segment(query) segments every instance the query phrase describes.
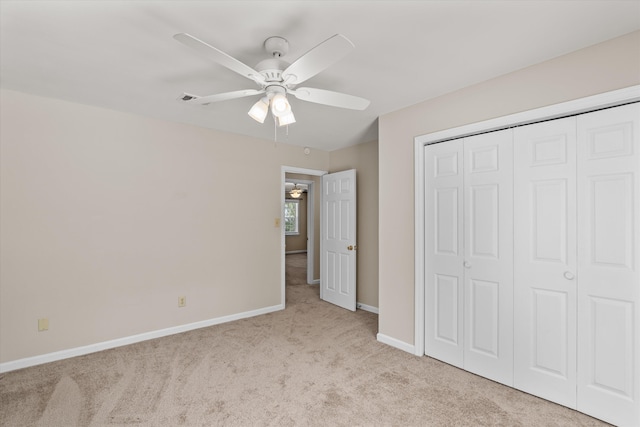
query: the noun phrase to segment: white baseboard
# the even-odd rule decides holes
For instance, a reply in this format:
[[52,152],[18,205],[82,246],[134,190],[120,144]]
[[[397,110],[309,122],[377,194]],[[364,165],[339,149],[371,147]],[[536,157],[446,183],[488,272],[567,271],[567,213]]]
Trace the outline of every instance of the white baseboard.
[[379,310],[378,307],[375,307],[364,304],[357,302],[356,305],[357,309],[359,309],[373,313],[378,314],[379,314]]
[[309,282],[308,284],[313,285],[318,285],[320,284],[320,280],[318,279],[313,280],[310,284]]
[[412,354],[415,354],[415,350],[414,345],[410,344],[404,342],[380,333],[377,333],[377,341],[391,346]]
[[59,351],[3,363],[0,363],[0,373],[6,372],[83,355],[153,339],[229,322],[282,310],[284,309],[283,304],[216,318],[173,327],[144,333],[103,342]]
[[286,250],[285,255],[292,254],[303,253],[307,253],[307,250],[295,250],[291,251],[287,251]]

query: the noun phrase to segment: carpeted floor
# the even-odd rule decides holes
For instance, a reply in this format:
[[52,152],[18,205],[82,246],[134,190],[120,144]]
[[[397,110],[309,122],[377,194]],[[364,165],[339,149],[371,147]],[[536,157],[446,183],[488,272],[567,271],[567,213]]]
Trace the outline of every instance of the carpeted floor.
[[376,341],[377,315],[362,311],[350,312],[320,301],[318,287],[305,284],[305,259],[303,255],[287,255],[287,309],[282,311],[8,373],[0,375],[0,426],[217,426],[332,426],[599,426],[605,424],[582,414],[476,376],[427,357],[416,357]]

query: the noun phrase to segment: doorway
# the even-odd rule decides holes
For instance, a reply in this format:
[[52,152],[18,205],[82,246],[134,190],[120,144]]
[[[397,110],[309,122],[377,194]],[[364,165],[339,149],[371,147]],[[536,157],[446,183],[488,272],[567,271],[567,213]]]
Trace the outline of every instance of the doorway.
[[[287,174],[305,175],[313,177],[320,177],[328,173],[327,171],[285,166],[281,166],[281,212],[284,212],[285,202],[285,183],[289,181],[308,184],[308,193],[307,197],[309,205],[307,211],[307,231],[308,235],[307,250],[307,283],[312,284],[316,283],[320,280],[314,278],[314,272],[317,266],[316,256],[320,252],[316,247],[319,241],[315,231],[320,222],[319,215],[314,214],[315,208],[319,206],[315,201],[315,197],[318,193],[319,189],[317,185],[313,180],[307,179],[287,179]],[[286,240],[283,226],[281,236],[281,304],[285,308],[286,276]]]
[[[313,277],[319,277],[319,271],[316,271],[317,263],[316,237],[319,233],[319,222],[317,221],[319,213],[315,207],[320,206],[316,202],[318,181],[307,179],[313,177],[297,174],[286,174],[285,191],[284,229],[285,235],[285,254],[303,253],[307,259],[306,278],[306,284],[317,284],[320,280]],[[296,198],[291,192],[294,188],[301,191],[300,195]],[[288,219],[287,213],[292,213]],[[292,208],[294,203],[296,207]]]

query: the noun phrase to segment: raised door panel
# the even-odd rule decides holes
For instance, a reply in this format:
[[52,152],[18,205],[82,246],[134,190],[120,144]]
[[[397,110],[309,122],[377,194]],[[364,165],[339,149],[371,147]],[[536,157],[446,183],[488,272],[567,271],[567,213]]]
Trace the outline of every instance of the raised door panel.
[[452,187],[446,188],[434,189],[433,201],[434,213],[435,253],[439,255],[450,256],[455,256],[459,254],[458,239],[458,213],[459,207],[458,202],[459,196],[459,192],[458,188]]
[[469,195],[467,208],[469,212],[470,223],[467,226],[469,231],[468,238],[469,253],[471,257],[487,258],[496,260],[499,259],[499,223],[500,219],[499,210],[499,184],[486,184],[484,185],[473,185],[468,188]]
[[576,406],[576,214],[576,118],[572,117],[520,127],[514,130],[514,369],[514,387],[572,408]]
[[587,178],[589,204],[587,214],[590,218],[590,233],[585,236],[588,240],[588,252],[591,264],[604,267],[617,268],[625,270],[633,269],[633,257],[634,253],[633,236],[633,173],[614,173],[612,174],[594,175]]
[[512,130],[504,130],[475,136],[464,139],[464,291],[465,297],[464,342],[464,369],[511,386],[513,379],[513,186]]
[[468,306],[470,310],[466,314],[468,315],[470,330],[468,348],[472,351],[478,354],[482,354],[493,359],[498,359],[500,355],[499,348],[499,335],[500,329],[499,320],[499,296],[500,284],[496,282],[492,282],[470,279],[468,288],[469,292],[466,296],[469,302]]
[[434,325],[433,327],[434,339],[450,344],[458,347],[460,338],[458,323],[459,309],[458,305],[460,286],[458,277],[439,274],[434,274],[434,299],[433,315]]
[[463,312],[462,221],[463,168],[462,159],[462,140],[457,140],[439,144],[429,145],[424,148],[425,164],[425,327],[425,354],[456,366],[462,367],[463,361]]
[[578,184],[579,200],[578,233],[580,237],[578,248],[579,287],[578,292],[578,369],[577,407],[581,411],[617,425],[640,425],[640,279],[638,253],[640,241],[640,106],[637,103],[578,116]]
[[532,334],[529,338],[532,344],[529,367],[534,370],[565,381],[569,378],[574,376],[569,368],[576,365],[568,357],[572,350],[568,344],[569,340],[567,311],[569,306],[566,292],[561,292],[539,289],[533,289],[531,294],[530,309],[532,316]]

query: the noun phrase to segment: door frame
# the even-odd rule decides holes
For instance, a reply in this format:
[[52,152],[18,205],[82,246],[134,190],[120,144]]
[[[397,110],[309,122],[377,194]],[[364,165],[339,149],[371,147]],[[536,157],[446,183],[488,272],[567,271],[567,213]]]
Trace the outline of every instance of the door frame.
[[[312,169],[289,166],[281,166],[281,181],[280,196],[281,206],[280,211],[282,216],[284,211],[286,174],[289,173],[323,177],[329,171]],[[281,306],[285,309],[286,295],[286,276],[285,263],[286,257],[284,225],[284,221],[280,221],[281,241]],[[308,234],[310,237],[307,243],[307,258],[311,256],[315,257],[315,237],[314,228],[316,219],[314,213],[308,210],[307,214],[308,218]],[[318,191],[312,183],[310,190],[308,199],[312,209],[314,209],[315,202],[312,200],[313,192]],[[313,282],[313,266],[308,265],[307,274],[307,283]],[[320,223],[320,234],[322,231],[322,223]],[[314,223],[309,224],[312,217]],[[311,252],[308,251],[311,247]]]
[[425,168],[423,152],[426,145],[434,144],[477,134],[530,124],[546,120],[550,120],[629,103],[640,101],[640,84],[625,88],[535,109],[432,133],[414,137],[414,191],[415,211],[414,215],[415,227],[415,270],[414,275],[415,299],[414,304],[415,316],[413,353],[418,356],[423,356],[425,352],[425,241],[424,231],[425,211],[424,184]]

